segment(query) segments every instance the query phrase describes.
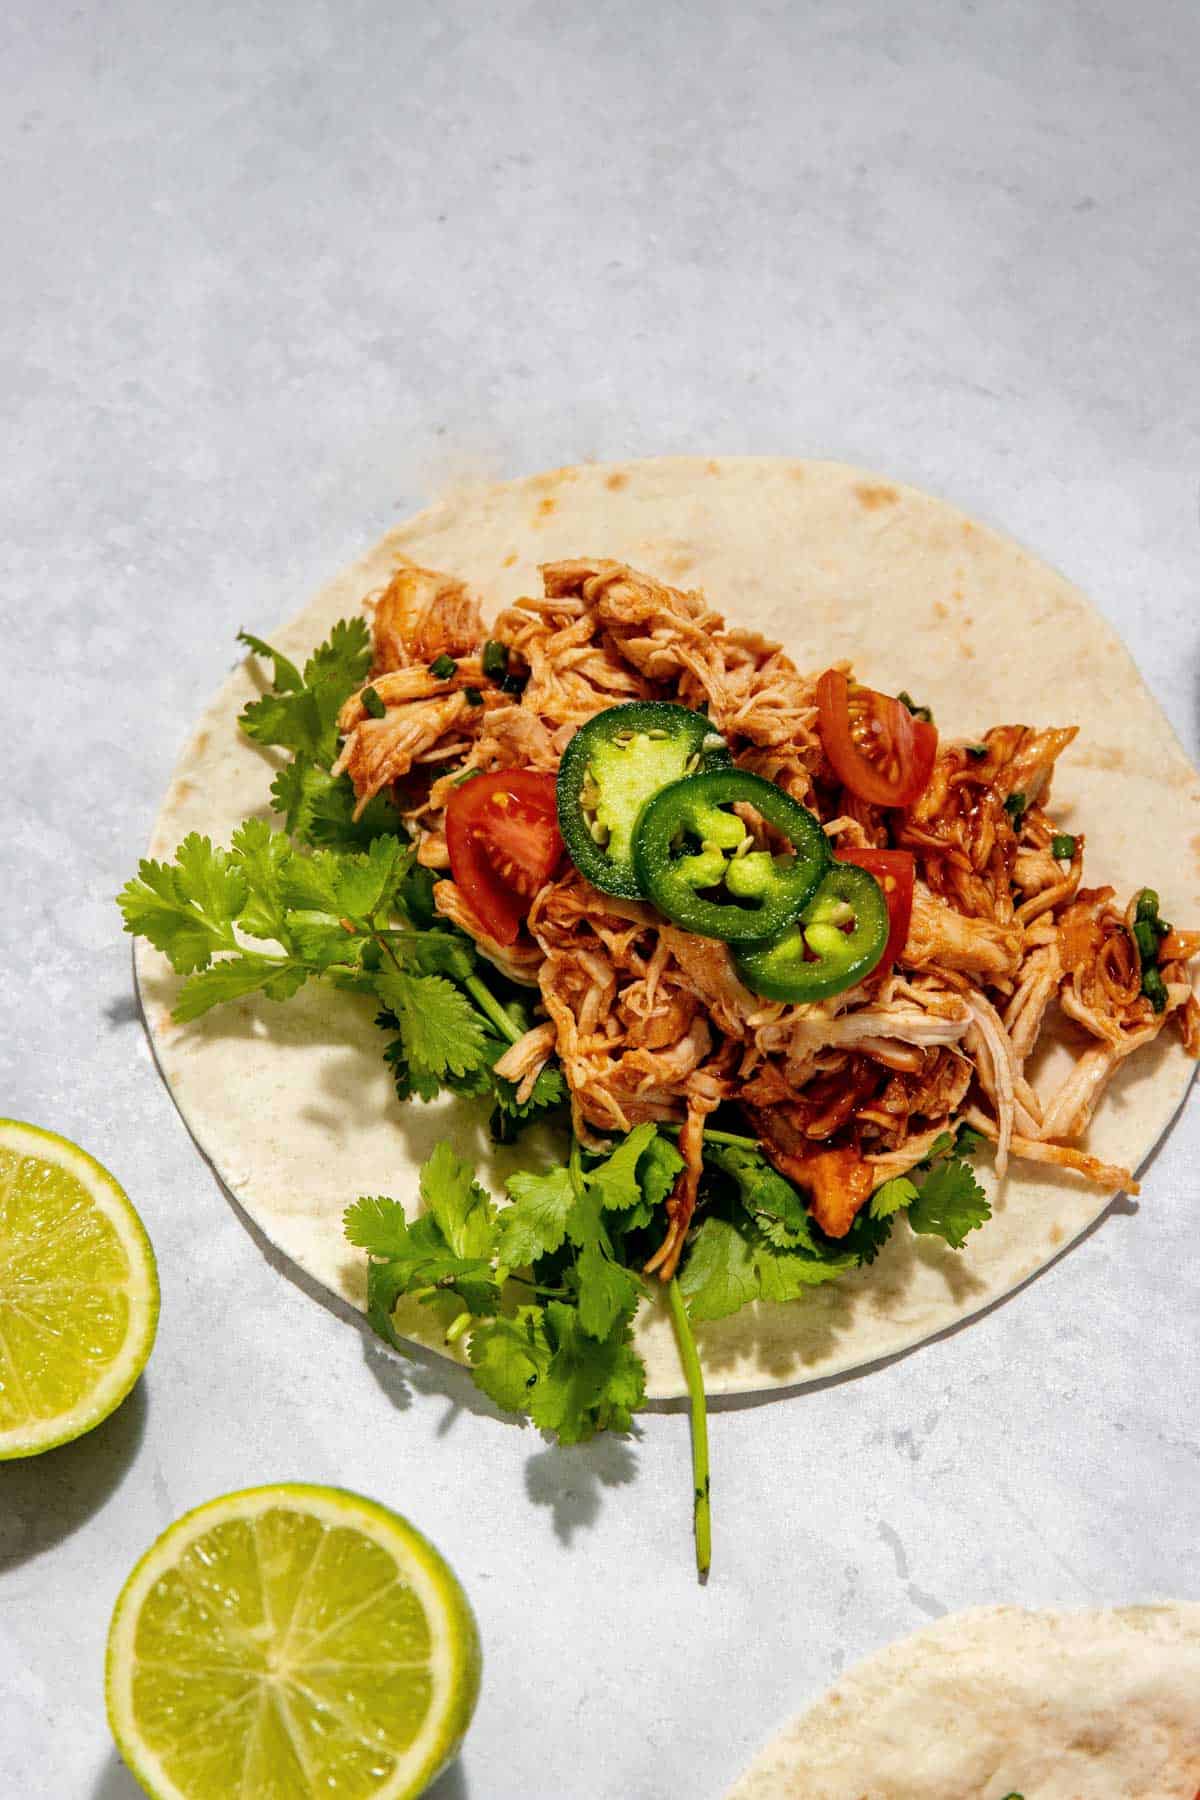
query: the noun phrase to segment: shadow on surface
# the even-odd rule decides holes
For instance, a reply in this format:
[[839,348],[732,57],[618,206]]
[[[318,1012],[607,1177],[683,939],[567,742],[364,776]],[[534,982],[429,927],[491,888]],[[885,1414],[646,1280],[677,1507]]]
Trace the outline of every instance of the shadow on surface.
[[601,1437],[587,1445],[564,1447],[548,1445],[529,1457],[525,1466],[525,1489],[533,1504],[550,1508],[555,1536],[569,1548],[577,1531],[594,1525],[601,1509],[603,1489],[628,1485],[637,1479],[637,1461],[628,1438]]
[[110,1754],[99,1774],[87,1800],[144,1800],[144,1792],[130,1774],[115,1749]]
[[[110,1753],[86,1800],[144,1800],[144,1791],[133,1778],[114,1748]],[[470,1800],[470,1790],[462,1761],[457,1759],[426,1793],[425,1800]]]
[[141,1020],[141,1010],[134,994],[119,995],[107,1002],[103,1009],[103,1016],[113,1029],[137,1023]]
[[462,1762],[460,1758],[450,1766],[433,1786],[427,1790],[425,1800],[469,1800],[470,1790],[465,1769]]
[[66,1539],[102,1506],[120,1482],[138,1450],[144,1431],[147,1403],[144,1379],[139,1381],[130,1395],[112,1416],[80,1439],[35,1457],[0,1464],[0,1574],[31,1559]]
[[397,1411],[408,1411],[414,1393],[444,1397],[448,1407],[437,1429],[437,1435],[442,1438],[450,1432],[461,1413],[466,1412],[510,1426],[517,1422],[513,1415],[504,1413],[481,1392],[467,1369],[418,1344],[405,1341],[408,1353],[402,1356],[373,1335],[367,1323],[356,1315],[351,1315],[363,1336],[363,1354],[368,1370]]

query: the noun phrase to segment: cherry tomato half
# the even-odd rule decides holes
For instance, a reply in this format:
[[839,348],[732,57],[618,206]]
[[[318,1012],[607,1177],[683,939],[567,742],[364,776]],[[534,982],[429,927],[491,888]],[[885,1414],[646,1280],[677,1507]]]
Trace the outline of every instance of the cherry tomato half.
[[870,848],[846,848],[836,852],[837,860],[854,864],[874,876],[882,889],[887,902],[889,918],[889,935],[883,955],[876,967],[874,973],[886,973],[903,952],[910,926],[914,889],[914,859],[911,852],[900,850],[885,850]]
[[515,942],[533,897],[551,877],[564,851],[557,820],[555,775],[522,770],[500,770],[473,777],[454,790],[446,809],[446,835],[452,876],[487,934],[505,946]]
[[901,807],[913,802],[928,784],[937,750],[937,728],[913,716],[902,701],[867,688],[851,685],[843,672],[829,669],[819,679],[817,690],[820,730],[824,749],[841,782],[862,799],[883,807]]

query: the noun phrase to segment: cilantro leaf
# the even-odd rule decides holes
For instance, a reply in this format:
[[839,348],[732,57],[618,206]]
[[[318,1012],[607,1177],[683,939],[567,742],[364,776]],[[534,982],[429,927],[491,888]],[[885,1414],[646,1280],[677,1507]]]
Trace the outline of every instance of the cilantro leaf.
[[284,904],[288,910],[324,913],[336,919],[340,911],[337,888],[337,874],[341,858],[333,852],[322,851],[309,855],[296,855],[282,872],[281,885]]
[[691,1318],[697,1322],[730,1316],[759,1297],[759,1284],[752,1247],[747,1236],[730,1221],[714,1216],[704,1220],[694,1233],[687,1259],[678,1279]]
[[512,1174],[506,1184],[513,1203],[501,1211],[499,1221],[499,1253],[501,1262],[508,1267],[525,1267],[560,1248],[565,1239],[567,1220],[576,1203],[575,1191],[567,1167],[559,1166],[542,1173],[523,1171]]
[[692,1241],[690,1252],[679,1279],[690,1317],[697,1322],[729,1316],[747,1304],[760,1299],[777,1303],[798,1297],[807,1288],[834,1280],[859,1262],[853,1251],[832,1252],[821,1258],[773,1246],[750,1222],[741,1225],[715,1215],[703,1220]]
[[906,1176],[899,1176],[889,1180],[876,1189],[870,1199],[870,1215],[875,1220],[888,1218],[911,1205],[918,1195],[917,1186]]
[[370,631],[365,618],[355,616],[335,622],[328,639],[311,654],[304,667],[303,681],[309,688],[329,684],[341,690],[339,704],[359,687],[369,674],[372,657]]
[[117,897],[127,932],[145,937],[155,948],[167,956],[176,972],[183,973],[206,966],[215,950],[233,946],[232,930],[206,919],[189,899],[181,897],[171,865],[148,859],[139,862],[138,876],[128,882]]
[[387,1258],[404,1255],[407,1251],[409,1236],[407,1219],[401,1204],[388,1196],[365,1196],[346,1208],[344,1215],[344,1234],[351,1244],[368,1251],[372,1255]]
[[192,833],[179,845],[174,865],[146,859],[139,864],[138,876],[127,884],[118,897],[126,931],[144,936],[169,959],[176,972],[183,974],[206,966],[215,950],[238,948],[232,926],[247,897],[247,877],[225,851],[214,847],[209,839]]
[[408,837],[398,813],[384,793],[369,799],[358,818],[354,817],[357,799],[350,777],[344,772],[335,778],[305,755],[297,755],[277,773],[269,789],[276,809],[283,817],[288,833],[305,844],[342,851],[364,849],[377,837],[391,835],[405,842]]
[[432,929],[391,935],[393,943],[400,939],[398,947],[415,972],[423,975],[444,973],[463,983],[473,974],[477,959],[471,942],[456,931]]
[[401,873],[411,855],[395,836],[375,839],[364,853],[335,857],[333,884],[339,910],[355,920],[370,920],[381,911],[390,911],[395,889]]
[[295,854],[286,833],[273,830],[265,820],[250,817],[234,832],[231,842],[231,860],[244,874],[248,892],[238,921],[243,931],[254,937],[286,943],[285,905],[283,895],[283,873]]
[[553,1300],[544,1311],[547,1339],[553,1347],[549,1363],[529,1392],[527,1405],[534,1421],[540,1428],[554,1431],[564,1445],[582,1441],[602,1429],[628,1430],[633,1412],[643,1402],[645,1389],[645,1370],[641,1360],[629,1343],[629,1327],[620,1321],[604,1339],[592,1339],[583,1328],[577,1309]]
[[836,1280],[843,1274],[859,1265],[859,1257],[854,1251],[846,1251],[815,1258],[803,1253],[777,1249],[765,1241],[754,1248],[754,1262],[759,1284],[759,1297],[765,1301],[780,1303],[799,1298],[807,1289]]
[[242,630],[237,633],[237,641],[244,643],[256,656],[273,662],[272,685],[278,692],[297,691],[305,685],[298,668],[287,657],[254,634]]
[[447,1244],[459,1257],[482,1257],[491,1255],[494,1248],[495,1207],[486,1192],[478,1183],[470,1166],[457,1156],[449,1143],[441,1141],[422,1168],[419,1179],[420,1191],[430,1214],[437,1224]]
[[634,1128],[612,1154],[587,1174],[587,1184],[597,1195],[603,1208],[613,1210],[624,1210],[639,1204],[643,1196],[638,1177],[638,1166],[640,1158],[657,1136],[656,1126],[649,1121]]
[[400,971],[381,970],[374,980],[376,988],[390,1014],[396,1019],[411,1090],[429,1099],[447,1073],[460,1077],[487,1066],[487,1036],[482,1018],[465,995],[444,976],[416,976]]
[[420,864],[414,859],[398,890],[398,896],[408,916],[417,927],[423,928],[433,924],[439,918],[433,895],[439,877],[430,869]]
[[185,894],[203,916],[215,922],[228,923],[237,917],[245,901],[247,890],[246,877],[226,851],[213,845],[210,839],[193,832],[184,839],[176,851],[176,881],[181,895]]
[[[364,620],[357,618],[336,623],[328,640],[307,659],[300,684],[296,685],[296,667],[266,646],[262,647],[273,660],[276,683],[274,690],[247,704],[238,720],[245,734],[262,745],[284,748],[327,770],[335,758],[338,743],[337,718],[344,702],[361,684],[368,674],[372,656],[369,630]],[[249,646],[260,654],[258,639]]]
[[542,1307],[520,1307],[513,1317],[499,1317],[478,1326],[470,1336],[468,1353],[477,1385],[500,1407],[511,1412],[525,1413],[528,1409],[531,1390],[547,1371],[551,1353],[544,1326]]
[[912,1229],[918,1233],[942,1236],[953,1249],[962,1249],[969,1232],[983,1225],[992,1215],[992,1209],[984,1191],[968,1164],[956,1159],[951,1159],[936,1165],[924,1180],[916,1198],[909,1207],[907,1216]]
[[740,1146],[706,1143],[704,1147],[704,1162],[729,1177],[735,1185],[742,1205],[768,1241],[780,1248],[803,1248],[814,1254],[820,1253],[809,1213],[799,1192],[759,1151]]
[[644,1204],[652,1209],[663,1203],[674,1187],[677,1176],[685,1166],[683,1157],[669,1139],[656,1132],[644,1150],[638,1164],[638,1178],[642,1191]]
[[358,816],[354,816],[357,800],[349,775],[344,772],[335,778],[314,767],[304,779],[307,810],[302,836],[313,845],[340,850],[365,847],[376,838],[389,835],[407,842],[408,834],[397,811],[385,793],[379,793],[367,801]]
[[300,962],[246,952],[236,957],[224,958],[189,976],[181,988],[172,1011],[172,1017],[180,1023],[191,1022],[217,1004],[242,998],[260,991],[272,1000],[283,1001],[291,998],[308,979],[309,970]]
[[629,1271],[609,1258],[597,1242],[589,1242],[582,1249],[576,1265],[579,1317],[583,1330],[594,1339],[606,1339],[620,1318],[632,1318],[640,1297],[639,1285]]
[[409,1228],[410,1248],[403,1256],[368,1262],[367,1318],[379,1336],[401,1352],[404,1347],[395,1330],[393,1316],[396,1305],[404,1295],[414,1294],[422,1304],[440,1301],[452,1294],[469,1313],[494,1314],[499,1307],[499,1290],[493,1281],[489,1264],[485,1260],[458,1258],[446,1250],[432,1221],[422,1217]]
[[[432,1301],[452,1291],[472,1314],[490,1314],[499,1310],[500,1294],[489,1258],[491,1245],[490,1202],[457,1162],[447,1144],[441,1147],[455,1168],[435,1171],[435,1187],[445,1178],[455,1190],[456,1197],[438,1212],[431,1211],[410,1223],[398,1203],[384,1196],[364,1197],[346,1210],[343,1226],[348,1239],[385,1260],[372,1262],[368,1271],[368,1311],[377,1330],[386,1322],[382,1335],[393,1343],[392,1314],[401,1295],[414,1292],[421,1301]],[[465,1173],[471,1208],[462,1218],[463,1195],[457,1193],[459,1175]],[[442,1225],[445,1217],[453,1226],[453,1241]],[[430,1172],[427,1164],[421,1180]]]
[[347,932],[340,919],[332,913],[314,910],[291,910],[286,917],[287,936],[296,953],[317,973],[325,973],[335,968],[355,969],[360,965],[366,941]]
[[578,1250],[587,1245],[609,1244],[608,1236],[603,1220],[601,1190],[590,1185],[585,1177],[576,1195],[576,1201],[567,1218],[566,1231],[569,1240]]

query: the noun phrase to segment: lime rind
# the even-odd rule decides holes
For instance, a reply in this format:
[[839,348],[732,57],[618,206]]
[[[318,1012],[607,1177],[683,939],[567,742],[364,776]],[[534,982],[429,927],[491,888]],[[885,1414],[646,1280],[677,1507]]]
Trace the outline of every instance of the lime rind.
[[[135,1673],[139,1666],[138,1631],[150,1597],[198,1544],[223,1527],[239,1523],[259,1524],[275,1512],[315,1520],[323,1532],[354,1532],[387,1554],[419,1604],[429,1630],[428,1705],[416,1731],[402,1748],[384,1744],[391,1771],[377,1783],[348,1790],[373,1800],[411,1800],[435,1780],[456,1753],[472,1717],[479,1692],[482,1660],[477,1624],[460,1583],[434,1546],[404,1519],[379,1503],[344,1489],[285,1482],[243,1490],[203,1504],[176,1521],[144,1555],[129,1576],[114,1608],[106,1661],[106,1694],[110,1726],[122,1757],[152,1800],[204,1800],[228,1790],[229,1770],[219,1776],[226,1786],[208,1785],[204,1763],[194,1763],[197,1781],[184,1786],[167,1767],[171,1756],[150,1744],[137,1712]],[[257,1733],[247,1755],[295,1759],[290,1772],[293,1784],[303,1767],[303,1746],[285,1705],[272,1694],[262,1711],[271,1727]],[[243,1699],[227,1667],[225,1689],[213,1693],[213,1709],[220,1708],[226,1730]],[[207,1680],[210,1672],[198,1647],[192,1677]],[[369,1684],[373,1675],[369,1658],[353,1665]],[[260,1631],[267,1668],[271,1633]],[[289,1614],[282,1637],[285,1650],[294,1624]],[[254,1704],[257,1708],[259,1673],[246,1667],[256,1686]],[[195,1725],[201,1746],[215,1734],[200,1731]],[[278,1791],[305,1793],[305,1786],[286,1786]],[[328,1633],[322,1632],[323,1656],[328,1656]],[[311,1579],[302,1600],[311,1603]]]
[[[0,1150],[22,1159],[33,1158],[62,1169],[85,1189],[90,1205],[111,1225],[128,1265],[128,1281],[111,1291],[124,1294],[129,1309],[120,1347],[107,1361],[97,1381],[85,1384],[77,1399],[63,1411],[0,1430],[0,1461],[31,1457],[78,1439],[108,1418],[129,1394],[147,1364],[157,1331],[160,1295],[154,1251],[144,1227],[127,1195],[107,1169],[78,1145],[50,1130],[21,1121],[0,1118]],[[90,1323],[95,1330],[113,1332],[116,1318],[98,1316],[94,1309]],[[70,1288],[79,1271],[64,1275],[63,1289]],[[6,1356],[0,1343],[0,1368]]]

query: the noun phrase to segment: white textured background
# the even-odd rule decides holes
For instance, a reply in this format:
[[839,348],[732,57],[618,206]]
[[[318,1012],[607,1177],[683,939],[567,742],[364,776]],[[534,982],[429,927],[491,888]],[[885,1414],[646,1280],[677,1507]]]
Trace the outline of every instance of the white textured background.
[[1141,1197],[992,1315],[874,1373],[715,1418],[716,1564],[706,1593],[691,1577],[687,1429],[680,1415],[646,1415],[636,1440],[561,1454],[489,1412],[460,1373],[387,1360],[264,1259],[198,1157],[149,1063],[112,895],[133,867],[189,723],[234,659],[237,626],[267,629],[386,526],[460,473],[505,475],[576,459],[693,450],[834,454],[911,479],[1000,524],[1076,578],[1121,629],[1194,758],[1198,751],[1200,423],[1200,18],[1190,0],[1008,5],[557,3],[10,0],[1,21],[0,344],[4,782],[0,836],[0,1110],[63,1130],[110,1164],[141,1210],[160,1254],[164,1317],[148,1379],[94,1437],[31,1464],[0,1466],[0,1796],[132,1800],[103,1723],[102,1654],[109,1609],[129,1565],[171,1517],[218,1491],[277,1477],[338,1481],[389,1500],[432,1533],[461,1573],[480,1615],[488,1667],[474,1731],[437,1800],[716,1798],[776,1723],[851,1659],[945,1611],[984,1601],[1081,1604],[1200,1593],[1197,1517],[1198,1115],[1185,1116],[1152,1164]]

